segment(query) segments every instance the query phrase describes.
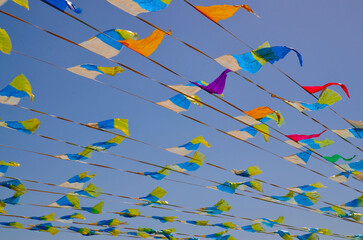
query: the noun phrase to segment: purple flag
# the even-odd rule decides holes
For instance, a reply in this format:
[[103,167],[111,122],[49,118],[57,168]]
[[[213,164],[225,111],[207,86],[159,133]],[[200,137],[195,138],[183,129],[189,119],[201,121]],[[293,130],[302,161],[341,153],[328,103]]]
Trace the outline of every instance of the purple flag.
[[191,82],[206,91],[212,94],[222,94],[224,89],[227,75],[227,73],[231,71],[230,69],[226,69],[225,71],[212,82],[207,86],[204,86],[199,84],[195,82]]

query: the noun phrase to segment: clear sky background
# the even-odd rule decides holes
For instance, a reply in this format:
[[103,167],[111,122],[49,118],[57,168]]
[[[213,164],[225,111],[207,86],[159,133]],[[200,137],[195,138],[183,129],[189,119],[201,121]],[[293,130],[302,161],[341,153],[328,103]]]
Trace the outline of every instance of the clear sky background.
[[[200,135],[212,144],[211,149],[201,146],[199,150],[206,155],[206,161],[230,169],[244,169],[257,164],[264,172],[256,177],[288,188],[320,181],[329,188],[318,190],[324,200],[338,205],[359,197],[359,193],[212,129],[187,119],[171,111],[117,91],[66,71],[38,62],[15,53],[8,55],[0,54],[1,79],[0,88],[4,87],[16,76],[22,73],[30,80],[35,95],[34,102],[23,98],[21,105],[84,123],[95,122],[112,118],[128,118],[131,137],[166,148],[181,145]],[[248,4],[262,19],[240,9],[232,18],[219,22],[254,49],[268,40],[272,46],[287,46],[297,49],[302,55],[305,64],[301,68],[294,53],[275,64],[303,85],[322,85],[328,82],[342,82],[349,88],[351,100],[338,88],[334,87],[344,98],[332,107],[347,119],[362,120],[361,74],[363,49],[362,1],[267,1],[214,1],[190,0],[194,5],[235,4]],[[109,170],[0,147],[0,160],[20,162],[21,167],[8,169],[8,176],[59,184],[79,173],[86,171],[97,175],[91,182],[108,193],[139,197],[145,196],[159,185],[169,192],[163,199],[170,203],[194,209],[212,205],[224,198],[232,207],[230,214],[253,219],[263,217],[274,219],[283,214],[285,223],[292,226],[329,228],[335,233],[347,235],[362,234],[362,227],[358,224],[309,212],[199,187],[164,180],[160,181],[141,176]],[[157,12],[138,15],[165,30],[171,28],[174,35],[215,58],[225,54],[242,54],[251,50],[180,0],[173,0],[167,9]],[[112,62],[0,13],[0,27],[6,30],[11,37],[13,49],[66,68],[86,63],[91,63],[101,66],[113,66]],[[281,111],[287,123],[279,129],[286,134],[311,134],[321,132],[323,128],[295,110],[230,72],[224,94],[226,100],[246,111],[263,105]],[[211,83],[225,68],[166,35],[160,46],[150,57],[193,81],[202,80]],[[40,1],[30,1],[30,12],[10,1],[1,9],[80,44],[98,33]],[[4,120],[23,120],[37,117],[42,123],[36,133],[84,145],[109,140],[112,135],[7,105],[0,105],[0,117]],[[74,0],[74,4],[84,10],[78,17],[93,26],[104,31],[114,28],[125,29],[137,32],[141,38],[148,36],[154,29],[105,1],[95,0]],[[274,93],[287,99],[306,102],[316,102],[313,98],[267,63],[258,73],[253,75],[241,70],[240,73]],[[126,70],[114,77],[98,76],[100,80],[157,102],[166,100],[176,93],[130,71]],[[81,152],[81,148],[1,128],[0,133],[0,144],[7,145],[54,155]],[[131,141],[127,140],[107,151],[161,165],[186,162],[186,158]],[[129,49],[125,48],[114,59],[166,84],[186,84],[185,80],[170,73]],[[209,234],[224,230],[216,227],[201,227],[177,223],[163,223],[150,219],[139,218],[127,219],[110,214],[93,215],[82,211],[88,223],[115,217],[129,223],[129,227],[151,227],[157,229],[176,228],[178,232],[190,234]],[[226,131],[241,129],[244,125],[203,106],[192,105],[185,114]],[[0,240],[84,239],[81,235],[63,231],[54,237],[47,233],[0,228]],[[160,170],[158,168],[95,152],[89,162],[140,172]],[[362,153],[330,132],[326,132],[320,139],[331,138],[335,144],[317,151],[326,156],[340,154],[346,157],[357,155],[356,160],[361,160]],[[54,212],[58,217],[76,212],[72,209],[55,209],[21,205],[5,207],[9,215],[40,216]],[[143,215],[178,216],[180,220],[209,220],[213,224],[232,220],[194,215],[139,206]],[[134,205],[125,204],[126,200],[100,195],[99,200],[80,198],[81,206],[93,206],[102,199],[105,203],[104,211],[121,211]],[[204,165],[193,174],[217,181],[248,181],[230,173]],[[259,136],[248,141],[282,156],[296,154],[297,150],[273,139],[267,143]],[[333,129],[349,128],[348,124],[328,109],[307,113]],[[28,191],[19,202],[46,205],[58,200],[61,195],[32,192]],[[201,90],[198,95],[205,102],[235,116],[244,115]],[[238,239],[280,239],[277,235],[269,235],[230,230],[229,233]],[[308,167],[330,176],[340,171],[311,157]],[[211,187],[212,183],[171,172],[169,178]],[[27,188],[67,193],[67,189],[23,182]],[[19,221],[25,226],[44,222],[0,216],[0,222]],[[263,185],[266,195],[285,195],[287,191]],[[347,184],[362,190],[362,184],[350,178]],[[0,199],[8,197],[13,192],[1,187]],[[233,219],[234,223],[240,226],[250,225],[248,221]],[[359,146],[363,146],[358,139],[348,139]],[[319,201],[313,208],[319,208],[327,206]],[[97,239],[108,239],[105,235],[91,237]],[[285,140],[283,136],[271,131],[273,135]],[[55,226],[67,226],[54,221]],[[322,235],[320,239],[334,239]],[[292,235],[304,233],[291,231]]]

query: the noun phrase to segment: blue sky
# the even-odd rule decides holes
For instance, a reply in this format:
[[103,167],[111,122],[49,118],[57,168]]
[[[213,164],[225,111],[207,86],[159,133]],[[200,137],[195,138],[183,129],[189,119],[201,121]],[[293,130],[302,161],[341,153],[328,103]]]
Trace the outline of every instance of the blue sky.
[[[200,151],[206,155],[206,161],[230,169],[243,169],[258,164],[264,173],[257,178],[286,187],[292,187],[320,181],[329,188],[320,190],[324,201],[340,204],[358,197],[358,193],[216,131],[187,119],[171,111],[143,101],[63,70],[12,53],[11,55],[0,54],[1,88],[6,86],[15,76],[23,73],[31,82],[35,96],[33,104],[27,99],[22,100],[21,105],[84,123],[100,121],[116,117],[129,119],[130,137],[163,147],[178,146],[201,134],[212,144],[211,148],[201,147]],[[252,47],[257,47],[268,40],[272,46],[287,46],[297,49],[302,55],[305,64],[301,68],[295,55],[291,54],[275,64],[303,85],[322,85],[328,82],[341,82],[347,85],[351,95],[350,100],[338,89],[344,99],[332,107],[347,119],[362,120],[361,108],[362,104],[360,74],[363,31],[359,24],[362,20],[361,1],[265,1],[245,1],[262,19],[240,9],[232,18],[219,22]],[[315,227],[328,228],[337,233],[347,235],[361,234],[359,225],[334,218],[203,188],[167,181],[157,181],[146,177],[113,171],[14,150],[1,148],[0,160],[20,162],[21,167],[8,169],[8,176],[59,184],[79,173],[86,171],[98,174],[91,182],[102,188],[104,192],[137,197],[145,196],[159,185],[169,192],[163,199],[175,204],[194,209],[212,205],[223,198],[232,206],[231,215],[252,218],[266,217],[274,219],[283,214],[286,224],[298,227]],[[242,54],[250,50],[182,1],[174,0],[165,10],[153,13],[138,15],[165,30],[171,27],[173,35],[215,58],[225,54]],[[90,62],[100,66],[114,66],[111,62],[95,54],[65,42],[35,28],[0,14],[0,27],[6,30],[11,37],[13,49],[66,68]],[[286,134],[310,134],[320,132],[323,128],[290,107],[243,80],[235,74],[229,73],[224,94],[226,100],[245,110],[266,106],[281,111],[287,123],[279,129]],[[161,45],[150,57],[189,79],[211,82],[225,69],[221,66],[166,35]],[[30,12],[10,1],[0,9],[79,43],[91,38],[96,32],[39,1],[30,1]],[[0,105],[1,120],[23,120],[36,117],[42,122],[37,133],[83,145],[110,139],[111,135],[10,106]],[[137,32],[141,38],[148,36],[154,29],[105,1],[90,0],[86,1],[75,0],[74,4],[84,9],[79,18],[103,31],[114,28],[126,29]],[[267,63],[258,74],[240,73],[274,93],[287,99],[308,102],[316,100]],[[176,93],[130,71],[126,71],[113,77],[99,76],[100,80],[157,102],[170,98]],[[81,152],[80,148],[1,128],[0,133],[0,144],[7,145],[54,155]],[[126,140],[110,152],[161,165],[185,162],[185,158],[134,142]],[[166,84],[186,84],[185,80],[168,72],[129,49],[124,48],[114,59]],[[213,227],[199,227],[177,223],[162,223],[149,219],[124,219],[111,214],[94,215],[85,213],[87,223],[115,217],[129,223],[129,227],[152,227],[156,229],[175,228],[180,232],[191,234],[207,234],[224,230]],[[240,129],[243,125],[210,109],[193,105],[186,114],[225,131]],[[95,152],[89,162],[135,171],[157,171],[158,168]],[[317,151],[323,155],[329,156],[337,153],[347,157],[357,155],[356,161],[361,159],[361,153],[329,131],[322,136],[334,140],[335,144]],[[75,212],[71,209],[52,209],[20,205],[6,207],[9,215],[39,216],[55,212],[57,217]],[[180,220],[210,220],[213,224],[230,220],[188,214],[145,207],[139,207],[144,215],[178,216]],[[204,165],[193,174],[220,182],[228,181],[248,181],[230,173]],[[298,151],[273,139],[267,143],[259,136],[249,141],[282,156],[293,154]],[[333,129],[349,128],[348,124],[328,110],[307,113]],[[1,228],[1,236],[8,240],[21,239],[50,239],[50,234]],[[20,199],[24,203],[50,204],[61,196],[50,194],[29,192]],[[203,101],[233,116],[244,115],[203,91],[197,94]],[[104,211],[119,211],[135,206],[122,203],[122,199],[100,196],[105,202]],[[276,236],[232,230],[228,232],[238,239],[280,239]],[[307,166],[329,176],[339,173],[336,169],[312,158]],[[210,186],[210,183],[172,172],[171,179]],[[241,1],[193,1],[194,5],[241,4]],[[36,184],[24,183],[26,187],[66,193],[68,189],[46,187]],[[286,191],[264,185],[265,195],[284,195]],[[51,238],[56,239],[81,239],[81,235],[63,232]],[[18,221],[24,224],[36,224],[40,222],[0,216],[0,221]],[[81,198],[81,206],[96,205],[96,200]],[[350,179],[348,185],[361,189],[361,183]],[[247,221],[232,219],[239,226],[250,225]],[[11,192],[1,188],[0,197],[6,198]],[[361,140],[351,139],[356,145],[361,146]],[[314,208],[325,207],[320,201]],[[274,136],[287,140],[282,136],[272,132]],[[92,236],[101,240],[107,236]],[[322,235],[320,239],[333,239]],[[56,226],[66,226],[56,222]]]

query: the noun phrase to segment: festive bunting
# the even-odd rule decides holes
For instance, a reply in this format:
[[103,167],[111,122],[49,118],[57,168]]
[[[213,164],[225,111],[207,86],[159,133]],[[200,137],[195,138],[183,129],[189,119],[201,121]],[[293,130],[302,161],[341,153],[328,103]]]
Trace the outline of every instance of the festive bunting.
[[174,220],[178,217],[174,216],[162,216],[164,217],[160,216],[152,216],[152,218],[157,220],[161,222],[162,223],[170,222],[174,222]]
[[239,170],[233,169],[232,172],[238,176],[245,177],[249,177],[254,176],[260,174],[262,174],[262,170],[258,167],[260,166],[252,166],[250,167],[249,167],[245,170]]
[[99,196],[102,192],[102,189],[98,187],[97,188],[94,184],[90,183],[87,187],[82,190],[74,192],[75,195],[80,195],[95,198]]
[[137,209],[126,209],[118,213],[119,215],[127,218],[131,218],[135,217],[140,216],[141,212]]
[[267,226],[271,228],[275,226],[273,225],[276,225],[284,223],[284,218],[283,216],[279,216],[276,220],[266,219],[268,218],[262,218],[254,220],[253,221],[253,222],[258,223],[260,223]]
[[307,234],[298,236],[296,237],[300,240],[319,240],[319,238],[317,234],[314,233],[311,233]]
[[211,207],[204,207],[197,210],[204,212],[202,213],[204,213],[212,215],[216,215],[220,214],[224,212],[227,212],[233,207],[229,205],[225,200],[221,199],[221,200]]
[[0,177],[3,177],[7,171],[8,169],[8,167],[19,167],[20,165],[21,164],[12,161],[10,162],[6,162],[3,160],[1,160],[0,163]]
[[227,229],[234,229],[238,228],[238,226],[232,222],[224,222],[226,223],[221,223],[213,224],[210,226],[215,226]]
[[79,200],[75,195],[67,194],[59,199],[55,202],[50,204],[49,206],[56,207],[71,207],[77,209],[81,208],[80,207]]
[[118,66],[112,67],[102,67],[90,64],[83,64],[73,67],[67,68],[67,70],[71,72],[82,76],[87,78],[94,79],[99,75],[105,75],[114,76],[118,73],[121,73],[125,70]]
[[118,129],[128,136],[129,136],[129,132],[128,119],[127,119],[113,118],[115,119],[111,119],[102,121],[95,123],[89,123],[86,125],[93,127],[104,129]]
[[78,213],[75,213],[71,215],[66,215],[56,219],[56,221],[62,222],[65,223],[72,223],[74,219],[78,219],[85,220],[85,218],[82,214]]
[[163,9],[167,7],[170,4],[171,0],[150,0],[146,1],[140,0],[105,0],[107,1],[115,6],[132,15],[136,16],[141,13],[145,13],[158,11]]
[[226,69],[227,70],[223,71],[221,75],[211,83],[206,86],[203,85],[198,83],[199,82],[192,82],[196,85],[209,93],[214,94],[222,94],[224,90],[227,74],[232,70]]
[[338,83],[328,83],[322,86],[303,86],[303,90],[304,88],[307,92],[311,93],[315,93],[323,90],[330,86],[335,85],[337,85],[341,87],[350,99],[350,96],[347,88],[344,84]]
[[50,214],[38,217],[34,216],[29,218],[31,219],[45,221],[54,221],[55,219],[55,214],[53,213]]
[[272,64],[277,61],[284,58],[290,51],[294,51],[297,55],[301,66],[302,66],[302,58],[299,52],[298,53],[295,49],[284,46],[280,46],[270,47],[269,43],[267,42],[262,45],[256,49],[248,53],[240,55],[225,55],[217,58],[214,60],[223,66],[233,71],[237,71],[243,69],[243,70],[253,74],[258,72],[266,62],[270,62]]
[[357,207],[363,207],[363,193],[361,196],[356,199],[353,200],[342,205],[343,206],[348,209],[349,209]]
[[299,164],[306,165],[308,162],[311,156],[312,152],[312,150],[308,149],[308,150],[301,152],[298,153],[293,155],[290,155],[286,157],[284,157],[284,159],[295,164]]
[[195,6],[196,9],[208,18],[214,22],[218,23],[220,20],[224,20],[229,18],[233,16],[240,8],[252,13],[257,16],[247,4],[244,4],[240,5],[223,5],[203,6]]
[[[28,0],[12,0],[12,1],[25,8],[29,10],[29,7]],[[1,6],[9,0],[3,0],[1,1],[0,2],[0,6]]]
[[345,158],[338,154],[336,154],[332,156],[323,156],[324,159],[328,161],[333,163],[337,162],[340,158],[344,160],[345,161],[350,161],[356,157],[356,155],[352,156],[354,157],[349,158]]
[[156,187],[151,193],[144,197],[140,197],[139,199],[142,199],[147,201],[149,202],[141,205],[143,206],[147,206],[151,204],[166,204],[169,202],[165,201],[158,201],[167,193],[163,188],[159,187]]
[[12,227],[19,229],[22,229],[23,228],[22,224],[21,224],[17,222],[0,222],[0,225]]
[[262,227],[260,223],[255,223],[255,224],[244,226],[243,225],[242,230],[250,232],[261,232],[265,231],[263,227]]
[[340,136],[344,138],[349,138],[351,137],[361,139],[363,138],[363,128],[350,128],[352,129],[348,129],[332,130],[332,131]]
[[199,148],[200,144],[202,144],[207,147],[211,147],[211,145],[202,137],[204,136],[198,136],[187,143],[177,147],[166,148],[167,151],[180,155],[186,155]]
[[90,236],[97,235],[100,233],[98,233],[94,230],[93,230],[86,228],[80,228],[72,226],[71,226],[67,228],[69,229],[69,230],[77,232],[83,235],[84,236]]
[[26,193],[26,191],[27,191],[25,187],[21,182],[19,179],[13,179],[11,180],[0,182],[0,186],[6,187],[17,192]]
[[20,102],[21,98],[25,98],[23,97],[29,96],[31,101],[33,101],[34,96],[32,93],[32,89],[30,84],[26,77],[22,74],[14,78],[12,82],[4,88],[5,89],[0,90],[0,103],[11,105],[16,105]]
[[25,133],[30,134],[37,130],[40,124],[40,122],[38,119],[34,118],[33,119],[29,119],[24,121],[4,121],[0,122],[0,126],[3,127],[12,129]]
[[46,232],[51,233],[49,234],[55,235],[60,231],[54,227],[53,226],[51,223],[43,223],[45,224],[40,224],[30,227],[32,228],[26,228],[33,231]]
[[101,229],[97,230],[100,232],[105,232],[109,233],[113,236],[117,237],[121,232],[121,231],[113,227],[109,227],[111,228]]
[[320,182],[317,182],[312,184],[306,185],[304,185],[296,187],[287,188],[287,190],[292,191],[296,193],[310,192],[315,190],[317,189],[324,188],[328,188],[325,186]]
[[78,8],[76,8],[70,0],[42,0],[42,1],[59,10],[64,12],[67,8],[71,9],[73,11],[78,14],[82,12],[82,9]]
[[293,240],[293,238],[289,232],[285,230],[278,230],[273,233],[276,233],[282,238],[285,240]]
[[297,205],[307,206],[311,206],[317,203],[321,197],[317,192],[305,192],[297,194],[294,197],[294,192],[290,191],[285,195],[283,196],[274,196],[263,198],[264,200],[273,201],[280,201],[289,203]]
[[88,171],[81,173],[71,178],[65,182],[59,185],[61,187],[71,188],[78,189],[82,189],[85,183],[93,178],[97,174],[88,175],[89,171]]
[[247,186],[260,192],[263,192],[261,182],[257,181],[239,182],[231,182],[227,181],[215,187],[210,187],[208,188],[217,189],[221,191],[233,194],[235,193],[236,189],[244,191],[246,189],[246,185]]

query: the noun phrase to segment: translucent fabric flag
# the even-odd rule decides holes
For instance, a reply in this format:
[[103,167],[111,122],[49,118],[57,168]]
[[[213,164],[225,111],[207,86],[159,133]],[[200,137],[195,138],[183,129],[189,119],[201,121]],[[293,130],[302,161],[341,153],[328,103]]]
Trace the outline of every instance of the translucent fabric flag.
[[213,224],[210,226],[215,226],[227,229],[234,229],[238,228],[238,225],[237,225],[232,222],[224,222],[226,223],[221,223]]
[[[142,55],[147,57],[153,53],[161,43],[165,35],[165,33],[159,29],[155,29],[153,33],[146,38],[138,40],[135,40],[132,38],[120,41],[119,42]],[[170,36],[171,32],[170,30],[167,34]]]
[[287,137],[296,142],[300,142],[299,141],[308,139],[320,137],[326,130],[322,131],[321,133],[308,135],[302,135],[298,134],[286,135]]
[[362,240],[363,238],[363,234],[358,234],[360,235],[346,236],[347,237],[354,240]]
[[258,167],[260,166],[252,166],[250,167],[249,167],[245,170],[239,170],[233,169],[232,172],[238,176],[245,177],[249,177],[254,176],[260,174],[262,174],[262,170]]
[[242,230],[249,232],[261,232],[265,231],[263,227],[262,227],[260,223],[256,223],[254,224],[241,227]]
[[149,234],[153,234],[157,233],[157,231],[151,228],[140,228],[142,227],[138,228],[138,231],[143,232],[145,232]]
[[230,235],[224,235],[226,236],[221,236],[221,237],[217,239],[219,240],[237,240],[237,239]]
[[350,128],[352,129],[347,129],[331,130],[335,133],[344,138],[349,138],[351,137],[361,139],[363,138],[363,128]]
[[197,82],[193,82],[194,84],[211,94],[223,94],[224,89],[227,76],[227,74],[232,70],[227,69],[223,71],[221,75],[217,77],[214,81],[206,86],[202,85],[204,84],[200,84]]
[[325,235],[332,235],[332,233],[329,229],[319,228],[303,228],[305,229],[312,233],[317,233]]
[[321,188],[328,188],[325,186],[320,182],[317,182],[312,184],[306,185],[304,185],[296,187],[287,188],[287,190],[299,193],[308,192],[314,191]]
[[330,162],[334,163],[338,161],[339,159],[343,159],[345,161],[349,161],[353,160],[356,156],[355,154],[353,157],[349,158],[345,158],[338,154],[336,154],[332,156],[323,156],[324,159]]
[[358,213],[351,211],[349,213],[345,213],[342,209],[336,206],[332,206],[328,207],[324,207],[317,210],[317,212],[322,212],[328,214],[329,214],[343,218],[350,218],[355,220],[359,222],[363,214]]
[[266,142],[268,142],[269,134],[269,129],[267,125],[262,124],[260,125],[253,125],[253,127],[247,127],[239,130],[235,130],[227,132],[228,134],[233,136],[237,138],[242,140],[246,140],[252,138],[254,138],[259,132],[263,135]]
[[297,102],[285,100],[283,101],[295,108],[301,112],[306,111],[315,111],[320,110],[332,105],[337,102],[341,100],[342,98],[338,93],[330,89],[325,89],[320,95],[318,101],[315,103],[310,104],[308,103]]
[[67,194],[56,201],[56,202],[49,204],[49,206],[56,207],[71,208],[80,209],[80,205],[79,200],[77,196],[71,194]]
[[119,224],[124,224],[119,220],[114,218],[115,219],[103,220],[99,221],[95,223],[91,223],[91,225],[102,226],[108,226],[113,227],[121,225]]
[[115,6],[132,15],[136,16],[141,13],[155,12],[156,11],[162,10],[168,6],[170,4],[171,0],[150,0],[146,1],[142,0],[105,0],[107,1]]
[[228,212],[232,207],[223,199],[221,199],[221,200],[211,207],[204,207],[197,210],[204,212],[202,213],[204,213],[212,215],[216,215],[220,214],[224,212]]
[[25,193],[23,192],[18,191],[20,192],[15,192],[13,196],[5,199],[0,200],[0,208],[4,208],[1,206],[4,204],[9,204],[14,205],[18,204],[19,201],[21,196]]
[[102,201],[100,202],[94,206],[92,207],[81,207],[81,209],[90,213],[95,214],[100,214],[102,213],[103,205],[104,207],[104,202]]
[[165,178],[167,176],[168,176],[171,170],[170,171],[169,165],[166,165],[165,167],[160,170],[156,172],[143,172],[142,174],[146,176],[150,176],[152,178],[157,180],[161,180]]
[[6,207],[6,203],[4,203],[4,202],[0,200],[0,213],[3,214],[7,214],[6,210],[3,209]]
[[344,206],[347,209],[349,209],[357,207],[363,207],[363,193],[361,196],[356,199],[353,200],[342,205],[340,206]]
[[74,214],[62,216],[62,217],[56,219],[56,221],[62,222],[65,223],[72,223],[74,219],[78,219],[85,220],[85,218],[82,214],[78,213],[74,213]]
[[239,182],[231,182],[227,181],[217,186],[209,187],[210,188],[219,190],[225,192],[233,194],[235,193],[236,189],[243,191],[247,188],[245,187],[249,187],[260,192],[263,192],[261,182],[257,181]]
[[139,199],[145,200],[149,203],[145,203],[141,205],[143,206],[147,206],[151,204],[155,204],[159,205],[162,204],[166,204],[169,202],[165,201],[158,201],[163,197],[164,197],[167,192],[163,188],[159,187],[156,187],[153,191],[146,196],[144,197],[140,197]]
[[190,224],[200,226],[205,226],[209,225],[209,221],[196,221],[188,220],[186,221],[181,221],[181,222]]
[[55,214],[53,213],[50,214],[38,217],[36,216],[30,217],[30,219],[44,221],[54,221],[55,219]]
[[55,157],[66,160],[86,160],[90,158],[94,149],[86,147],[82,152],[75,154],[66,154],[56,155]]
[[125,70],[118,66],[112,67],[101,67],[96,65],[90,64],[83,64],[73,67],[67,68],[67,70],[78,75],[80,75],[87,78],[94,79],[99,75],[105,75],[114,76],[118,73],[121,73]]
[[32,93],[32,89],[30,84],[26,77],[22,74],[14,78],[12,82],[0,91],[0,103],[11,105],[17,105],[20,101],[23,98],[27,96],[31,98],[30,99],[32,102],[33,100],[34,95]]
[[215,59],[218,63],[227,68],[233,71],[243,70],[253,74],[258,72],[266,62],[270,62],[272,64],[277,61],[284,58],[290,51],[294,51],[297,55],[297,56],[302,67],[302,58],[299,52],[298,53],[295,49],[284,46],[279,46],[271,47],[268,42],[267,42],[262,45],[256,49],[248,53],[240,55],[224,55]]
[[0,182],[0,186],[2,186],[10,189],[14,191],[23,193],[23,194],[27,192],[26,188],[25,187],[21,182],[21,181],[17,179],[12,179],[14,180],[11,180]]
[[338,166],[334,166],[339,170],[344,169],[347,171],[362,171],[363,169],[363,160],[358,160],[360,161],[344,164],[342,164]]
[[298,153],[293,155],[290,155],[286,157],[284,157],[284,159],[295,164],[299,164],[306,165],[308,162],[311,156],[312,152],[312,150],[308,149],[308,150],[301,152]]
[[218,23],[220,20],[224,20],[229,18],[233,16],[240,8],[252,13],[257,16],[248,5],[244,4],[240,5],[222,5],[202,6],[195,6],[196,9],[201,13],[214,22]]
[[105,232],[109,233],[113,236],[117,237],[121,232],[121,231],[113,227],[109,227],[111,228],[101,229],[97,230],[100,232]]
[[91,51],[103,56],[107,58],[111,58],[119,54],[123,46],[119,41],[130,39],[138,40],[138,34],[127,30],[115,29],[111,29],[99,34],[92,38],[79,44],[81,46]]
[[118,213],[119,215],[127,218],[131,218],[135,217],[140,216],[141,212],[137,209],[126,209]]
[[75,195],[80,195],[89,197],[94,198],[98,197],[102,192],[102,189],[98,187],[97,188],[94,184],[90,183],[87,187],[82,190],[74,192]]
[[111,119],[102,121],[95,123],[89,123],[86,125],[93,127],[104,129],[118,129],[128,136],[129,136],[129,132],[128,119],[127,119],[113,118],[115,119]]
[[82,189],[85,183],[92,179],[97,174],[88,175],[89,171],[88,171],[81,173],[69,179],[65,182],[59,185],[61,187],[71,188],[78,189]]
[[152,218],[157,220],[161,222],[162,223],[170,222],[174,222],[175,219],[179,217],[173,216],[152,216]]
[[0,28],[0,51],[6,54],[10,54],[11,53],[12,47],[11,41],[9,36],[5,30]]
[[296,237],[300,240],[319,240],[319,236],[317,234],[313,233],[308,233],[310,234],[300,235]]
[[10,162],[6,162],[3,160],[1,160],[0,163],[0,177],[3,177],[7,171],[9,167],[19,167],[20,165],[21,164],[12,161]]
[[222,235],[228,232],[228,230],[227,230],[220,232],[216,233],[203,236],[200,237],[202,237],[214,239],[219,239],[223,236]]
[[80,228],[72,226],[68,227],[68,229],[72,231],[77,232],[84,236],[90,236],[97,235],[100,233],[98,233],[94,230],[92,230],[88,228]]
[[349,99],[350,97],[347,87],[343,84],[339,83],[328,83],[322,86],[303,86],[303,87],[307,92],[311,93],[315,93],[323,90],[330,86],[335,85],[337,85],[341,87],[347,95]]
[[204,136],[198,136],[187,143],[177,147],[166,148],[167,151],[180,155],[187,155],[193,151],[198,150],[198,149],[201,144],[207,147],[211,147],[211,145],[202,137]]
[[363,129],[363,121],[356,121],[352,120],[348,120],[346,121],[354,127],[354,128]]
[[317,203],[321,197],[317,192],[305,192],[298,194],[295,196],[294,197],[294,192],[290,191],[290,192],[283,196],[273,196],[265,198],[263,198],[264,200],[273,201],[278,201],[285,202],[296,205],[309,206],[311,206]]
[[275,226],[273,225],[276,225],[284,223],[284,218],[283,216],[279,216],[276,220],[266,219],[268,218],[262,218],[254,220],[253,221],[253,222],[258,223],[260,223],[271,228]]
[[144,232],[126,232],[126,234],[142,238],[148,238],[150,237],[149,234],[148,234]]
[[285,230],[278,230],[273,233],[276,233],[282,238],[285,240],[293,240],[293,238],[289,232]]
[[[29,7],[28,0],[12,0],[12,1],[25,8],[29,10]],[[7,2],[9,0],[0,0],[0,6],[1,6]]]
[[34,118],[33,119],[29,119],[24,121],[4,121],[0,122],[0,126],[3,127],[12,129],[25,133],[30,134],[37,130],[40,124],[40,122],[38,119]]
[[11,227],[18,228],[16,229],[21,229],[23,228],[22,224],[21,224],[17,222],[0,222],[0,225]]
[[51,223],[43,223],[45,224],[41,224],[35,225],[30,228],[25,228],[30,230],[32,231],[47,232],[51,234],[51,235],[55,235],[60,231],[54,227],[53,226]]
[[82,9],[78,8],[76,8],[70,0],[42,0],[42,1],[55,8],[59,10],[64,12],[68,8],[75,12],[75,13],[79,13],[78,14],[82,12]]
[[330,177],[328,177],[332,180],[340,183],[347,182],[349,178],[352,173],[351,171],[346,171],[348,172],[342,172],[338,174],[334,175]]
[[205,159],[205,155],[197,151],[196,151],[191,159],[191,160],[188,161],[184,163],[178,164],[168,165],[169,168],[174,170],[177,171],[183,172],[186,171],[195,171],[199,169],[202,165],[203,164]]
[[307,146],[311,149],[320,149],[320,148],[328,146],[334,143],[335,142],[329,139],[322,140],[308,139],[304,139],[297,142],[300,144],[298,144],[294,141],[290,140],[284,141],[288,144],[295,147],[296,148],[300,148],[303,146]]

